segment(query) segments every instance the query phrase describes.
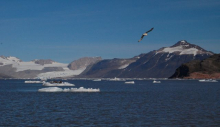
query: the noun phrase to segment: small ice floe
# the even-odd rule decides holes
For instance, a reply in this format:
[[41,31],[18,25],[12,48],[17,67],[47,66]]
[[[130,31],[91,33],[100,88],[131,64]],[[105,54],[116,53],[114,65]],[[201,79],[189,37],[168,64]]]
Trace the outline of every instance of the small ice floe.
[[77,88],[64,88],[63,92],[100,92],[100,91],[99,87],[98,89],[88,88],[81,87]]
[[101,79],[95,79],[92,81],[101,81]]
[[199,80],[199,82],[219,82],[217,80],[211,79],[203,79]]
[[98,88],[99,89],[87,88],[82,87],[78,88],[64,88],[64,89],[57,87],[50,87],[46,88],[42,88],[37,91],[40,92],[100,92],[100,89]]
[[158,81],[154,80],[153,83],[161,83],[161,81]]
[[43,86],[75,86],[75,85],[67,82],[57,81],[52,81],[50,82],[43,82]]
[[41,81],[25,81],[25,83],[44,83]]
[[114,78],[109,79],[109,81],[127,81],[125,79],[117,78],[116,77]]
[[129,81],[125,82],[125,84],[135,84],[135,82],[133,81]]
[[37,91],[39,92],[63,92],[63,89],[62,88],[54,87],[50,87],[46,88],[42,88]]

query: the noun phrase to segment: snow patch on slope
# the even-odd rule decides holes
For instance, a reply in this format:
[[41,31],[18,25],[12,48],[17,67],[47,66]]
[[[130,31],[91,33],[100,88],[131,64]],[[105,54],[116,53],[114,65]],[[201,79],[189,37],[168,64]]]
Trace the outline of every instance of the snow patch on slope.
[[0,66],[8,65],[12,65],[12,67],[16,68],[16,72],[28,70],[41,70],[46,67],[61,67],[65,69],[69,67],[66,66],[69,64],[66,64],[54,62],[51,64],[45,64],[43,65],[37,64],[33,61],[25,62],[23,62],[19,59],[15,57],[0,57],[0,63],[4,63],[1,65]]
[[21,62],[21,60],[15,57],[9,56],[10,57],[6,57],[4,58],[10,61],[19,62]]
[[121,66],[117,69],[123,69],[129,66],[131,64],[126,64]]
[[170,57],[168,53],[166,60],[165,58],[165,62],[166,61],[170,60],[173,56],[172,54]]
[[184,44],[189,44],[184,40],[182,40],[181,43]]
[[193,54],[195,56],[199,50],[195,48],[191,48],[187,49],[183,47],[186,47],[181,45],[179,46],[173,47],[169,47],[163,49],[163,50],[156,52],[159,53],[168,52],[169,53],[180,52],[180,55],[189,54]]
[[197,55],[198,49],[194,48],[189,48],[191,49],[186,49],[181,52],[180,55],[185,54],[194,54],[195,57],[196,53]]

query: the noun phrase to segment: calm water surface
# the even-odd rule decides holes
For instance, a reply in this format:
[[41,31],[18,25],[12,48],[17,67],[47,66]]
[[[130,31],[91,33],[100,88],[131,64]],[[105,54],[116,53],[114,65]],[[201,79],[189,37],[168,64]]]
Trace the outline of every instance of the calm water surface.
[[38,89],[43,88],[42,84],[25,84],[23,80],[0,80],[0,126],[89,126],[101,126],[99,127],[108,126],[200,126],[220,126],[220,83],[201,83],[196,80],[162,80],[162,84],[153,84],[151,80],[135,81],[135,84],[124,84],[124,82],[105,81],[97,82],[82,80],[68,80],[68,82],[75,84],[77,88],[82,86],[86,88],[100,88],[101,92],[97,93],[47,93],[37,92]]

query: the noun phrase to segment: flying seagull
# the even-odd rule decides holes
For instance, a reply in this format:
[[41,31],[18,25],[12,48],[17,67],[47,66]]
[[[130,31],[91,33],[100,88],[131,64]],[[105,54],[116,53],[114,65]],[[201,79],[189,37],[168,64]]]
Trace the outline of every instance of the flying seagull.
[[151,32],[154,28],[152,28],[146,32],[143,34],[142,33],[141,39],[137,42],[139,42],[144,38],[142,37],[149,35],[147,33]]

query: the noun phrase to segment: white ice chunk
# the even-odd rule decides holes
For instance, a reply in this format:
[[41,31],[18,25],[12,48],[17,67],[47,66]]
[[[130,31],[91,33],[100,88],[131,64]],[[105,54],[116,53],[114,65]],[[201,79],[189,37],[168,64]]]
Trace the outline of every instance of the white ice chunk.
[[42,88],[37,91],[40,92],[100,92],[100,89],[86,88],[82,87],[78,88],[64,88],[64,89],[57,87],[50,87],[46,88]]
[[71,88],[69,92],[100,92],[100,89],[87,88],[81,87],[79,88]]
[[45,82],[44,81],[43,86],[75,86],[75,85],[67,82],[63,82],[57,83],[59,82],[56,83],[52,82],[54,83],[50,82]]
[[42,81],[25,81],[25,83],[42,83]]
[[41,92],[63,92],[63,89],[62,88],[54,87],[51,87],[47,88],[42,88],[37,91]]

